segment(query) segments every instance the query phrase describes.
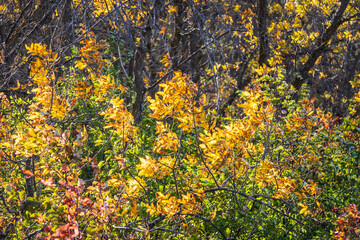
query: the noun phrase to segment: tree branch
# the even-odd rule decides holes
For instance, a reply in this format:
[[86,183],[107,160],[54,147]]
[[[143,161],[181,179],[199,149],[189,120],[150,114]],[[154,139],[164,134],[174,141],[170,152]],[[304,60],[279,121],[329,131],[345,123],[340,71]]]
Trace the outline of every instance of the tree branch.
[[314,66],[316,61],[326,49],[327,45],[330,40],[334,35],[340,25],[344,22],[342,17],[348,5],[350,0],[342,0],[339,8],[335,14],[332,20],[331,24],[321,36],[317,39],[315,44],[316,46],[314,50],[310,53],[308,59],[300,69],[299,74],[295,79],[293,85],[298,91],[302,85],[309,76],[308,73]]

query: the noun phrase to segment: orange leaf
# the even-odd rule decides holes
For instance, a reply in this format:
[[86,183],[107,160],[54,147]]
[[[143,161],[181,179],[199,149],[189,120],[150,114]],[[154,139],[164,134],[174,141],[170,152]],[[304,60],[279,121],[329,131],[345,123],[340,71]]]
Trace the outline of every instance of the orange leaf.
[[18,90],[20,88],[20,84],[18,80],[17,82],[17,86],[15,88],[11,88],[11,90]]
[[31,177],[35,175],[30,171],[28,170],[24,170],[23,174],[26,175],[26,178],[30,178]]

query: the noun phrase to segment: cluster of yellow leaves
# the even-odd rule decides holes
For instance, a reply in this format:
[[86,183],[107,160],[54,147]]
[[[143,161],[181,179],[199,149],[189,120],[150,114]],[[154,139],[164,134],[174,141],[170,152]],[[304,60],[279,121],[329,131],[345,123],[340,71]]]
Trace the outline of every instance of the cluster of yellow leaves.
[[134,120],[132,114],[128,112],[126,108],[123,103],[124,99],[119,98],[121,97],[115,97],[117,98],[113,98],[110,102],[112,106],[110,106],[102,113],[100,114],[104,115],[104,119],[107,119],[114,120],[103,127],[106,128],[113,128],[116,134],[121,138],[123,142],[128,142],[135,133],[136,129],[136,128],[133,124]]
[[[50,50],[46,50],[46,47],[47,46],[36,43],[31,43],[31,45],[30,46],[26,45],[25,44],[25,48],[29,51],[27,52],[32,55],[37,56],[44,58],[45,57],[49,57],[51,53],[51,51]],[[57,56],[56,54],[55,56]]]
[[260,187],[266,187],[267,185],[274,186],[276,189],[276,193],[273,198],[281,198],[285,199],[289,198],[289,194],[293,192],[296,187],[296,183],[295,179],[290,179],[286,177],[282,177],[279,170],[277,170],[273,163],[267,160],[263,161],[262,160],[257,170],[255,177],[255,181],[259,186]]
[[[164,215],[169,219],[173,217],[176,214],[180,213],[185,215],[188,214],[196,214],[202,211],[201,205],[201,201],[204,196],[203,192],[195,193],[197,194],[191,193],[182,194],[180,198],[177,198],[169,193],[165,195],[161,192],[157,192],[157,202],[155,206],[153,203],[150,205],[144,204],[148,208],[147,210],[151,215],[158,214]],[[196,198],[197,195],[198,201]]]
[[152,177],[157,173],[159,168],[157,162],[149,156],[146,156],[144,160],[144,158],[140,158],[141,163],[137,165],[137,169],[140,170],[139,174],[137,175],[147,177]]
[[[239,105],[243,110],[245,116],[241,119],[233,121],[226,125],[219,127],[215,127],[216,122],[210,127],[203,130],[199,137],[201,150],[206,164],[205,165],[196,157],[188,155],[186,162],[187,165],[194,165],[199,170],[198,175],[207,176],[211,173],[221,175],[226,174],[230,171],[235,177],[239,177],[249,170],[250,165],[245,159],[250,157],[250,154],[256,154],[264,150],[263,144],[255,144],[250,141],[258,129],[266,129],[266,123],[271,122],[275,111],[272,105],[261,93],[259,89],[253,89],[244,92],[242,96],[246,97],[246,101]],[[167,127],[162,123],[157,125],[157,131],[162,132],[167,131]]]
[[91,96],[92,91],[93,87],[94,86],[90,85],[85,81],[79,80],[75,85],[73,88],[76,97],[79,97],[83,99],[87,97]]
[[[112,11],[113,7],[115,2],[112,0],[93,0],[92,3],[94,9],[93,13],[98,17],[101,15],[103,15],[107,14]],[[82,1],[80,0],[73,0],[75,7],[78,7],[79,5]]]
[[135,177],[137,178],[131,178],[127,180],[127,183],[125,188],[125,192],[123,195],[123,197],[130,198],[137,198],[141,196],[146,190],[146,186],[147,186],[145,181],[139,177]]
[[85,36],[84,39],[79,43],[83,45],[80,49],[80,54],[81,58],[76,63],[75,68],[81,70],[85,70],[90,75],[85,80],[82,78],[76,79],[76,82],[73,88],[76,97],[84,98],[94,96],[94,100],[101,102],[106,100],[116,88],[123,92],[127,90],[121,84],[117,84],[114,78],[109,75],[110,74],[105,75],[101,72],[104,65],[104,63],[109,64],[109,62],[103,59],[101,55],[99,50],[105,48],[106,44],[103,42],[97,42],[93,32],[88,32],[83,29],[82,31]]
[[158,136],[156,140],[153,148],[153,152],[165,154],[167,152],[164,150],[170,150],[176,152],[179,146],[180,141],[179,140],[177,137],[176,133],[172,132],[168,132],[166,133],[162,133]]
[[[0,94],[0,137],[2,140],[0,143],[0,149],[5,149],[11,146],[9,142],[8,141],[10,140],[11,136],[11,131],[10,133],[11,127],[9,124],[9,115],[5,112],[10,109],[10,103],[8,99],[2,91]],[[0,154],[0,162],[2,159],[2,154]]]
[[156,176],[156,178],[161,179],[165,176],[168,176],[173,171],[174,167],[175,159],[169,156],[165,156],[160,158],[156,160],[150,157],[151,156],[147,156],[144,158],[140,158],[141,163],[137,165],[137,169],[141,171],[138,174],[139,176],[150,177]]
[[[171,60],[168,52],[167,54],[163,55],[163,57],[161,61],[160,61],[163,65],[165,69],[169,69],[167,68],[171,67]],[[160,76],[161,76],[165,73],[161,73]]]
[[94,13],[96,16],[100,16],[102,14],[106,14],[110,12],[113,8],[115,2],[111,0],[94,0],[94,5],[95,9]]
[[[115,88],[116,90],[116,86],[114,78],[109,75],[103,76],[105,75],[99,75],[101,76],[97,77],[93,74],[91,74],[91,79],[93,80],[94,86],[95,96],[95,101],[105,101],[105,96],[110,94]],[[127,89],[120,84],[119,85],[117,88],[123,92]]]
[[168,8],[168,12],[169,14],[173,14],[177,12],[178,10],[177,6],[171,5],[170,4]]
[[262,94],[260,89],[254,88],[255,89],[250,89],[242,92],[242,96],[245,100],[245,102],[237,105],[243,109],[243,110],[247,120],[250,121],[251,125],[258,127],[261,129],[265,128],[266,123],[271,122],[274,116],[275,110],[271,102]]
[[60,83],[62,79],[55,79],[55,72],[54,65],[57,60],[58,55],[51,52],[51,50],[47,50],[45,46],[37,43],[33,44],[33,43],[29,46],[26,45],[26,48],[31,55],[35,56],[35,60],[32,62],[30,75],[33,81],[37,86],[31,90],[36,95],[37,103],[30,106],[33,112],[36,116],[30,116],[30,118],[35,118],[39,116],[38,112],[44,115],[48,115],[55,118],[62,119],[69,110],[69,104],[66,99],[57,94],[55,90],[56,84]]
[[314,99],[310,101],[308,100],[302,100],[303,108],[300,112],[296,112],[296,111],[292,113],[290,120],[286,121],[285,127],[290,131],[296,130],[294,131],[300,131],[304,133],[310,133],[310,130],[313,124],[312,125],[311,117],[314,113],[314,106],[313,108]]
[[300,211],[300,214],[304,214],[305,216],[311,214],[311,212],[308,205],[305,203],[298,203],[299,206],[302,207]]
[[7,9],[6,4],[0,4],[0,12],[1,14],[5,13]]
[[90,70],[100,73],[101,70],[103,66],[104,62],[101,56],[99,49],[105,48],[106,44],[102,42],[97,42],[95,38],[95,34],[92,32],[88,32],[84,29],[82,29],[82,33],[84,34],[84,39],[79,43],[83,45],[80,49],[80,51],[81,59],[77,61],[75,68],[77,68],[81,70],[87,68],[87,66],[91,66],[94,67]]
[[190,79],[180,71],[175,71],[174,76],[171,80],[163,84],[160,84],[161,90],[157,92],[154,99],[147,97],[150,103],[149,108],[154,112],[149,116],[159,120],[170,117],[179,121],[179,128],[187,132],[191,132],[195,126],[206,127],[208,126],[202,106],[206,103],[205,95],[200,99],[199,106],[197,106],[195,99],[197,92],[197,88],[196,84],[192,83]]
[[247,150],[250,143],[247,141],[247,137],[254,134],[254,129],[249,125],[245,125],[241,122],[236,122],[224,127],[225,128],[219,128],[212,131],[206,131],[200,135],[200,139],[202,143],[200,146],[205,156],[206,160],[209,164],[209,167],[213,170],[217,170],[223,167],[231,167],[236,175],[241,175],[248,167],[246,161],[243,160],[244,154],[247,154]]
[[[124,0],[120,2],[112,0],[95,0],[94,3],[95,9],[94,13],[98,15],[103,14],[111,14],[113,11],[115,6],[122,9],[122,14],[117,16],[122,18],[121,22],[125,22],[133,24],[139,27],[145,24],[148,18],[149,12],[153,11],[153,5],[144,4],[140,2],[134,1]],[[109,20],[111,26],[117,29],[118,22],[116,21]],[[137,45],[140,42],[136,41]]]

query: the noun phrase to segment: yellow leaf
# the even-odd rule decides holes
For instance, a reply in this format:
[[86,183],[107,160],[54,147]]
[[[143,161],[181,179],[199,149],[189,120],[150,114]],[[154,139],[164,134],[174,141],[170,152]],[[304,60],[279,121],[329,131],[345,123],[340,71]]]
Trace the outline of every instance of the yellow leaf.
[[217,213],[217,212],[216,208],[211,215],[210,219],[213,220],[215,217]]
[[90,86],[86,88],[86,93],[89,93],[91,91],[92,87],[92,85],[90,85]]
[[168,12],[171,14],[177,12],[177,8],[178,7],[171,5],[170,4]]
[[122,184],[121,183],[118,179],[111,179],[107,181],[108,185],[112,187],[118,187]]
[[307,207],[305,207],[300,210],[300,214],[303,214],[307,211]]
[[37,136],[33,129],[31,128],[29,128],[29,132],[30,136],[35,137]]
[[82,61],[78,61],[76,65],[75,64],[75,68],[79,68],[81,70],[87,67],[87,64],[86,63]]

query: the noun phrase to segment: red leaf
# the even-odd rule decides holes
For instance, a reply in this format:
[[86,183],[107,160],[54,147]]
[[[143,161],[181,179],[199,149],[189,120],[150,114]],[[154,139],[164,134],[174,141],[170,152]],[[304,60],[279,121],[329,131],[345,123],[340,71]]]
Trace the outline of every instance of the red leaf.
[[45,186],[53,187],[57,186],[53,183],[53,178],[51,177],[46,181],[43,179],[41,179],[41,183]]
[[69,236],[69,224],[64,225],[66,226],[61,226],[59,227],[60,233],[61,235],[59,236]]
[[82,179],[79,178],[78,181],[78,186],[81,186],[85,185],[86,182]]
[[50,224],[44,227],[44,231],[47,232],[53,233],[52,228],[52,223],[50,223]]
[[79,236],[79,232],[78,227],[72,227],[69,229],[73,229],[74,231],[74,233],[70,235],[70,237],[74,237],[74,238]]
[[92,202],[90,198],[89,197],[85,197],[83,201],[82,202],[83,205],[86,206],[91,206]]
[[60,184],[64,186],[66,186],[66,182],[62,180],[60,180],[59,183]]
[[69,207],[72,203],[72,200],[70,198],[66,198],[62,200],[62,203],[68,205]]
[[66,171],[66,172],[70,171],[70,169],[68,165],[64,164],[61,165],[62,170]]

